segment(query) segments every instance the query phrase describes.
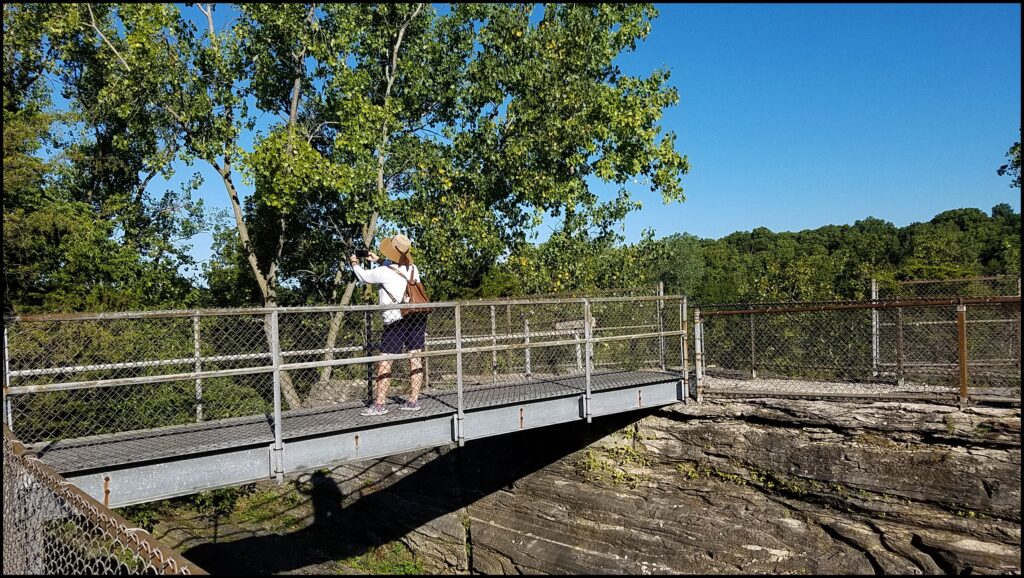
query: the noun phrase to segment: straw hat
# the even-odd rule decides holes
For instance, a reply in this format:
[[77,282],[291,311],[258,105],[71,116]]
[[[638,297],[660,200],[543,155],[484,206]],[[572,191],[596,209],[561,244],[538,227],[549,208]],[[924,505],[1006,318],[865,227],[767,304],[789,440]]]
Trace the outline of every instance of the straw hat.
[[381,241],[380,248],[380,253],[385,257],[397,263],[402,262],[405,257],[410,263],[412,262],[411,251],[411,242],[409,238],[403,234],[398,234],[393,237],[386,237]]

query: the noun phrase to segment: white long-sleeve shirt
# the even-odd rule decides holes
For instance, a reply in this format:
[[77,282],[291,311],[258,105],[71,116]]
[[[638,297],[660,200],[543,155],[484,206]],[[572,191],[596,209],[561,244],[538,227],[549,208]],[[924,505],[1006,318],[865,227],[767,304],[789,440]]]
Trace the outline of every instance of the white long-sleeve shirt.
[[[366,269],[358,264],[353,264],[352,269],[358,279],[365,283],[382,285],[379,291],[379,304],[392,304],[401,302],[406,292],[407,278],[418,282],[420,278],[418,268],[414,265],[410,267],[392,263],[391,268],[382,266]],[[389,324],[402,319],[401,311],[397,309],[385,309],[382,314],[384,323]],[[393,269],[398,269],[402,274],[397,272]]]

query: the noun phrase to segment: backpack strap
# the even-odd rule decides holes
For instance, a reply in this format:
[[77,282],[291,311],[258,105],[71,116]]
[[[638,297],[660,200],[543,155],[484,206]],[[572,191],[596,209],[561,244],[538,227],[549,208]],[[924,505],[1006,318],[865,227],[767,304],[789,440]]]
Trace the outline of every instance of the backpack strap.
[[410,276],[407,276],[394,266],[389,265],[390,266],[385,267],[395,272],[401,276],[405,279],[407,283],[412,283],[412,280],[416,275],[417,272],[415,264],[410,266]]
[[[412,282],[411,277],[407,277],[399,270],[395,267],[390,265],[384,268],[391,270],[400,276],[406,281],[407,285]],[[381,287],[392,299],[395,304],[400,304],[404,302],[396,299],[394,295],[390,293],[382,283]],[[413,269],[416,265],[412,265]],[[413,274],[416,272],[413,270]]]
[[388,296],[393,300],[393,304],[399,304],[402,302],[395,298],[393,294],[390,293],[382,283],[381,285],[381,289],[383,289]]

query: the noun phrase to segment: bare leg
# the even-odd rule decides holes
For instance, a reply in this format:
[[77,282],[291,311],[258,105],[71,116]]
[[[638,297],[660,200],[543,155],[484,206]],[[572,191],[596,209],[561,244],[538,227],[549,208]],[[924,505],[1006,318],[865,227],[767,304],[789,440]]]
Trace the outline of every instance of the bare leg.
[[[411,393],[408,401],[417,402],[419,394],[424,381],[423,358],[417,357],[410,357],[410,375]],[[421,350],[410,350],[410,353],[418,352]]]
[[386,401],[391,379],[391,374],[392,360],[383,360],[378,362],[377,373],[375,387],[375,403],[379,405],[384,405]]

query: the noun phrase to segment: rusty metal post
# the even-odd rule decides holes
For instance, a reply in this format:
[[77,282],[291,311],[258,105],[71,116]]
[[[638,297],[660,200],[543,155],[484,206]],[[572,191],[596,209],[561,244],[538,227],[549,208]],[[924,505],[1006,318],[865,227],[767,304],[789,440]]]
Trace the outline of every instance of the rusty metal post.
[[[193,316],[193,323],[194,359],[195,357],[194,369],[197,374],[202,371],[200,339],[200,318],[197,311]],[[201,423],[203,420],[203,392],[202,379],[198,377],[195,380],[195,409],[196,423]]]
[[[879,313],[877,308],[871,308],[872,326],[872,377],[878,378],[879,373],[879,330],[880,326],[879,321]],[[871,278],[871,300],[873,304],[878,301],[878,284],[876,279]]]
[[755,328],[754,315],[752,312],[750,315],[750,365],[751,367],[750,371],[752,379],[756,379],[757,375],[756,366],[756,357],[755,334]]
[[903,307],[897,307],[897,332],[896,355],[896,368],[897,386],[901,388],[904,384],[904,357],[905,353],[904,349],[903,330]]
[[966,408],[968,396],[968,357],[966,331],[966,305],[961,304],[957,306],[957,320],[959,363],[959,402],[961,411]]
[[[1014,348],[1017,355],[1017,374],[1019,375],[1021,371],[1021,302],[1017,300],[1017,346]],[[1017,276],[1017,297],[1021,297],[1021,280],[1020,276]]]

